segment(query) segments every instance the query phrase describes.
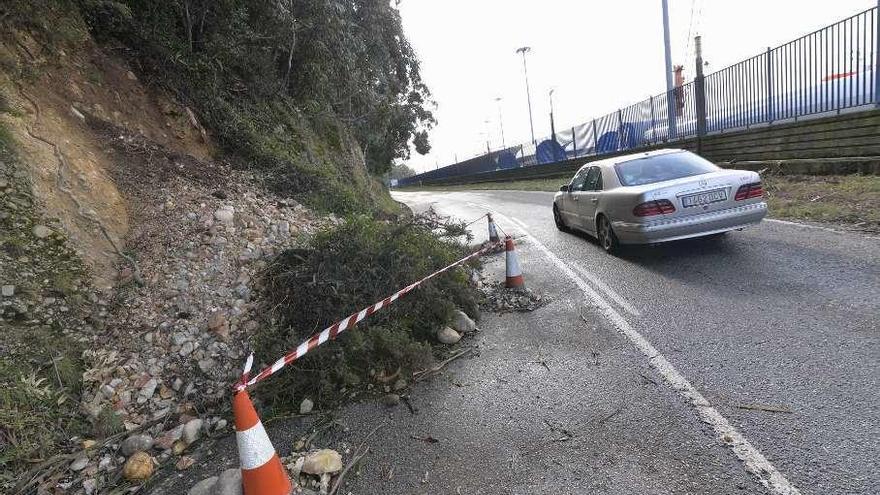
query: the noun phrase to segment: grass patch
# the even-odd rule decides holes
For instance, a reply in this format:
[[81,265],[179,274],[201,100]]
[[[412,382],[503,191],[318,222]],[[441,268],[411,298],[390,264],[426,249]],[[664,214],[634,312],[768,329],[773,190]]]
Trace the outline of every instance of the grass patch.
[[[267,304],[275,323],[257,336],[258,362],[270,363],[317,331],[464,256],[470,249],[457,239],[466,232],[462,224],[447,224],[432,216],[418,216],[400,223],[378,221],[356,215],[337,227],[319,233],[306,249],[289,250],[281,254],[269,268],[266,280]],[[369,318],[336,340],[327,343],[269,380],[260,390],[262,396],[270,400],[278,413],[297,407],[306,396],[326,407],[363,390],[383,386],[375,377],[397,376],[404,378],[433,361],[434,332],[448,320],[456,306],[472,315],[476,315],[476,290],[469,285],[467,271],[458,269],[437,277],[392,305]]]
[[768,176],[763,178],[771,214],[775,217],[839,224],[875,232],[880,231],[880,177],[874,176],[847,175],[843,176]]

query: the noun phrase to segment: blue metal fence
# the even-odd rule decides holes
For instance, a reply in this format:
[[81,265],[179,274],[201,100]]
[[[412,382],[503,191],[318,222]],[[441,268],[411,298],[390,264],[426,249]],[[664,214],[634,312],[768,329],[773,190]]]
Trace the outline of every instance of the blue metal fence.
[[[880,24],[875,7],[723,69],[642,101],[539,140],[537,147],[531,142],[495,151],[402,180],[400,186],[416,184],[420,181],[476,174],[507,168],[534,166],[585,156],[595,156],[734,130],[795,120],[800,118],[872,108],[880,105]],[[669,119],[670,107],[674,115]]]

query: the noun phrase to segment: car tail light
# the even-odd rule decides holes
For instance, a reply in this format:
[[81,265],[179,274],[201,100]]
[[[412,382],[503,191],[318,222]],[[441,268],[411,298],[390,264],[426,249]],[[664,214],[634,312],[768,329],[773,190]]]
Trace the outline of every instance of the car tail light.
[[633,214],[638,217],[642,217],[665,214],[671,213],[675,212],[675,207],[669,200],[663,199],[664,200],[649,201],[638,205],[633,209]]
[[763,197],[763,188],[761,182],[757,182],[755,183],[747,184],[739,187],[735,195],[735,200],[739,201],[747,199]]

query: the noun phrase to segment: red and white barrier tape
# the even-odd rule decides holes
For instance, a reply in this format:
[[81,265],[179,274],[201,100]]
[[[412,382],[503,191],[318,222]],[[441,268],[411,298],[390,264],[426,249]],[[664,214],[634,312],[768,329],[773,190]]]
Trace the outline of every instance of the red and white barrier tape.
[[236,391],[243,390],[267,378],[328,340],[334,338],[339,334],[355,325],[370,315],[389,305],[428,280],[487,252],[501,244],[500,242],[490,244],[475,252],[407,286],[382,300],[355,313],[337,322],[312,336],[292,351],[279,359],[269,367],[265,368],[252,378],[248,379],[253,362],[253,355],[249,355],[244,368],[242,377],[234,386]]

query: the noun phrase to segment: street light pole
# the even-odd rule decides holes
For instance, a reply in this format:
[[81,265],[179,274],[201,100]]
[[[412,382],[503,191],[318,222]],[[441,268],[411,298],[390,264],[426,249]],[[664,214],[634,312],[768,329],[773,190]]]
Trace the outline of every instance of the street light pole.
[[517,49],[516,52],[521,54],[523,59],[524,73],[526,87],[527,93],[527,99],[529,115],[531,135],[533,144],[537,144],[536,143],[533,124],[532,111],[530,101],[530,92],[527,72],[526,55],[532,48],[525,46]]
[[662,4],[662,13],[664,37],[665,59],[665,74],[667,90],[666,96],[667,102],[667,118],[668,116],[667,140],[673,139],[676,134],[676,126],[674,106],[674,92],[672,78],[672,69],[668,7],[668,0],[661,0]]
[[553,94],[556,89],[550,89],[549,94],[550,112],[551,134],[551,138],[554,142],[556,140],[555,131],[554,113],[553,102]]
[[500,101],[501,103],[502,97],[496,97],[495,100],[497,104],[498,109],[499,121],[500,132],[502,141],[502,148],[506,149],[506,143],[504,135],[503,125],[503,121]]

